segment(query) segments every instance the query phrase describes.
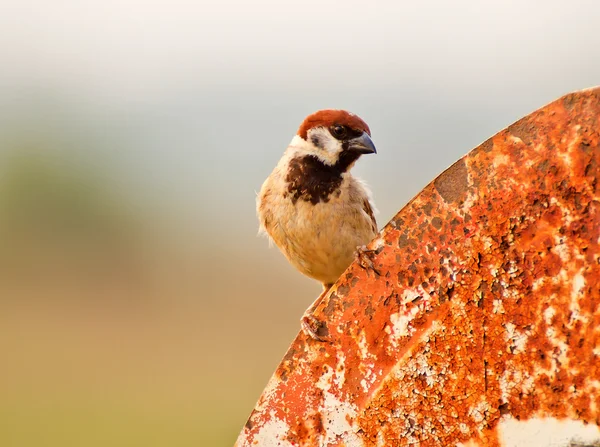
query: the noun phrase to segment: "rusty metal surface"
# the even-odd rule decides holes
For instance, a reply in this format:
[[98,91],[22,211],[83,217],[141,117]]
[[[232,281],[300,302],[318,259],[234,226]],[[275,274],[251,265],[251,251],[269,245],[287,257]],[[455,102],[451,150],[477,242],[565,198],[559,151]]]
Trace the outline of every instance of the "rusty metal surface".
[[354,264],[315,307],[314,316],[322,322],[329,341],[320,343],[299,334],[273,376],[238,439],[236,446],[390,446],[503,445],[498,429],[500,421],[551,417],[600,426],[600,126],[600,87],[570,94],[523,118],[480,145],[439,176],[395,216],[370,246],[379,249],[374,260],[381,277]]

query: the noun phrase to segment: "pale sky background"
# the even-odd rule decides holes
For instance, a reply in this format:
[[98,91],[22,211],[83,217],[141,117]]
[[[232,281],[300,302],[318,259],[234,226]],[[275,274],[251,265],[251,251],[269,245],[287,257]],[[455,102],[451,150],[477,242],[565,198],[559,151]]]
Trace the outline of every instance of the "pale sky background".
[[358,2],[316,1],[292,2],[270,1],[236,2],[110,0],[101,2],[32,0],[6,3],[0,7],[1,115],[14,116],[16,111],[39,111],[38,102],[45,101],[52,119],[83,120],[98,133],[128,137],[132,175],[151,180],[149,185],[181,202],[213,223],[234,217],[253,220],[252,195],[272,168],[305,114],[324,107],[348,108],[369,122],[380,154],[361,161],[356,170],[373,188],[384,223],[408,199],[459,156],[521,116],[567,92],[600,83],[599,3],[594,1],[410,2],[394,1]]
[[[372,1],[249,1],[115,0],[93,1],[4,0],[0,5],[0,156],[15,133],[44,140],[56,135],[78,142],[70,152],[57,147],[55,155],[66,163],[75,156],[111,170],[112,180],[124,196],[134,196],[173,221],[198,258],[196,275],[203,286],[195,321],[207,330],[198,350],[184,355],[204,355],[213,372],[226,368],[238,375],[226,385],[232,396],[240,395],[236,412],[222,411],[223,431],[231,442],[299,327],[298,318],[319,292],[319,285],[295,272],[275,248],[269,249],[266,239],[256,238],[255,194],[280,157],[305,115],[323,108],[346,108],[369,122],[378,154],[360,159],[354,172],[370,185],[378,208],[380,227],[440,172],[481,142],[523,116],[566,93],[600,84],[600,2],[596,1]],[[220,374],[206,380],[210,388],[219,389]],[[247,358],[241,367],[234,359]],[[210,355],[217,348],[219,361]]]

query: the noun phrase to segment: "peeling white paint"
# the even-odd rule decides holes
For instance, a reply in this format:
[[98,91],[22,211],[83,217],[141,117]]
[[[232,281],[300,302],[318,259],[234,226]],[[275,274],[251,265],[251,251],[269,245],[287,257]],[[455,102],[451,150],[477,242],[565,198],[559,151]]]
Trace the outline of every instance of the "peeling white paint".
[[319,411],[323,417],[322,422],[324,429],[325,437],[321,439],[319,445],[327,445],[333,442],[339,437],[345,435],[348,446],[362,447],[362,441],[355,435],[350,422],[356,418],[357,411],[354,405],[339,398],[331,390],[338,380],[338,371],[327,367],[315,385],[319,389],[323,391],[323,403],[319,406]]
[[572,282],[572,299],[576,300],[578,295],[581,290],[585,285],[585,279],[583,275],[581,270],[573,277]]
[[573,445],[600,442],[600,429],[597,425],[589,424],[585,425],[583,422],[575,420],[561,420],[553,418],[538,418],[522,421],[518,421],[512,418],[505,417],[500,422],[498,426],[498,431],[500,442],[503,447],[568,447]]
[[501,393],[501,401],[507,402],[517,389],[525,395],[529,394],[532,390],[534,385],[534,378],[524,371],[516,369],[507,369],[500,378],[499,382]]
[[[286,440],[289,428],[287,424],[282,420],[270,417],[258,431],[254,437],[254,441],[257,446],[266,447],[294,447],[294,444]],[[244,432],[242,431],[238,440],[239,446],[243,441]]]
[[[591,395],[597,395],[599,390],[600,390],[600,381],[596,380],[589,380],[587,388],[583,391]],[[599,410],[598,405],[595,399],[591,399],[590,402],[590,406],[589,408],[590,412],[595,413]]]
[[556,311],[553,307],[549,306],[550,307],[546,308],[543,314],[546,325],[551,325],[552,323],[552,319],[556,313]]
[[505,339],[513,348],[512,353],[517,354],[525,351],[525,347],[527,343],[529,337],[523,332],[519,331],[513,323],[509,322],[505,324],[506,333],[505,335]]
[[419,375],[425,377],[426,382],[429,387],[432,387],[444,381],[444,378],[438,375],[432,366],[428,363],[424,357],[420,357],[416,359],[416,370]]
[[328,393],[331,388],[332,384],[332,378],[334,374],[333,369],[326,365],[323,366],[324,371],[316,383],[315,387],[321,390],[325,393]]
[[344,352],[341,350],[337,350],[337,357],[335,374],[333,379],[334,383],[338,389],[342,388],[346,380],[345,373],[345,362],[346,358]]
[[360,382],[364,392],[368,392],[370,385],[376,380],[376,376],[373,372],[377,359],[378,358],[369,351],[365,332],[361,331],[359,334],[358,346],[361,357],[360,368],[363,378]]
[[349,447],[363,447],[362,441],[356,434],[350,422],[355,420],[357,414],[357,410],[355,406],[347,402],[342,401],[333,394],[328,392],[324,394],[324,402],[320,409],[322,415],[324,415],[323,420],[323,424],[325,436],[320,445],[328,445],[333,443],[340,438],[344,438],[345,444]]
[[390,315],[390,320],[392,333],[391,334],[396,340],[402,337],[412,335],[414,329],[409,327],[409,323],[412,321],[419,310],[417,306],[416,306],[411,309],[405,314],[399,313],[395,313]]
[[571,256],[571,252],[567,244],[565,244],[561,237],[555,236],[555,244],[552,250],[560,257],[563,263],[568,264],[570,260]]
[[481,400],[474,406],[469,409],[468,414],[475,422],[480,423],[484,422],[486,414],[490,411],[490,406],[483,395]]
[[505,311],[502,300],[496,299],[494,300],[493,301],[493,310],[492,310],[494,314],[503,314],[506,312]]
[[383,430],[379,430],[377,434],[377,440],[376,438],[377,443],[377,447],[387,447],[388,445],[388,443],[384,435],[384,431]]

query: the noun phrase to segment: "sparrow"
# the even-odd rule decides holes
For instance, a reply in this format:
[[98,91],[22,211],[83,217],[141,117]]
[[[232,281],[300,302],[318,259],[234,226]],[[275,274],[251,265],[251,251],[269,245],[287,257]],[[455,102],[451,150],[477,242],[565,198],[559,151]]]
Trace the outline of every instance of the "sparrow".
[[[351,175],[350,170],[361,155],[376,153],[369,126],[358,116],[345,110],[319,110],[305,118],[277,165],[264,182],[257,197],[257,212],[260,223],[260,230],[268,235],[294,267],[305,275],[322,283],[325,293],[337,280],[355,258],[359,258],[359,264],[378,273],[369,259],[365,245],[375,237],[378,231],[370,192],[362,181]],[[301,320],[303,331],[313,339],[324,341],[318,330],[323,326],[311,315],[312,306]]]

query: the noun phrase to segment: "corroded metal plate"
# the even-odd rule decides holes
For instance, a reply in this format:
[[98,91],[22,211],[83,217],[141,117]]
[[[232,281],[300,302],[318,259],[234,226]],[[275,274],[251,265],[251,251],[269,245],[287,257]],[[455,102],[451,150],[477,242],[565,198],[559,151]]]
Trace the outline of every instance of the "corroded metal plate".
[[332,289],[315,304],[313,315],[322,323],[327,342],[317,342],[300,333],[270,381],[237,441],[237,446],[375,446],[536,445],[554,429],[564,437],[564,446],[580,440],[594,446],[600,435],[600,88],[572,93],[523,118],[480,145],[439,176],[398,213],[369,246],[377,250],[374,261],[380,276],[353,263]]

